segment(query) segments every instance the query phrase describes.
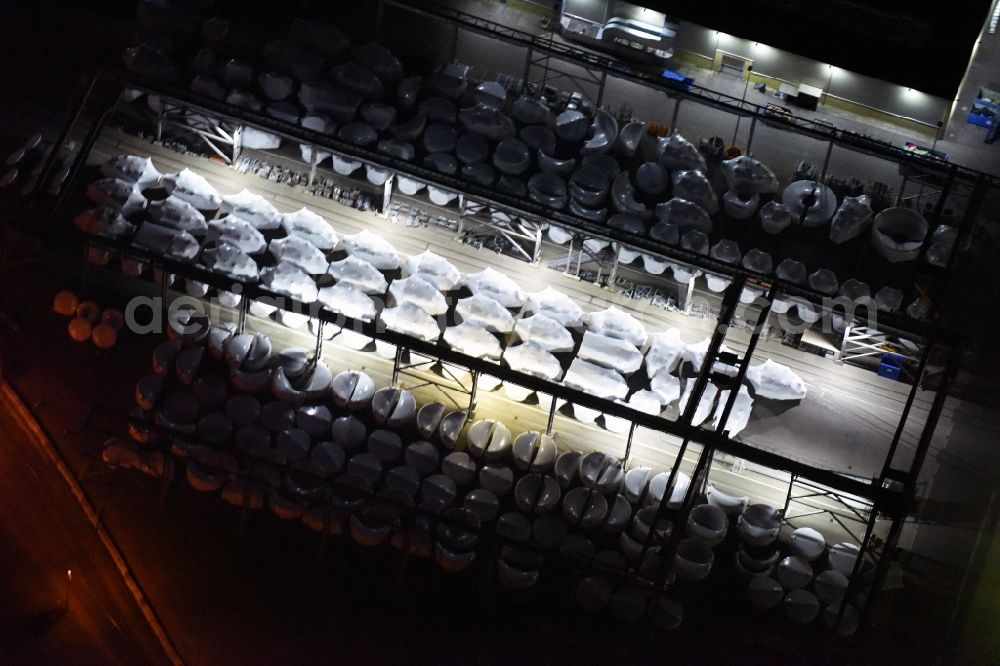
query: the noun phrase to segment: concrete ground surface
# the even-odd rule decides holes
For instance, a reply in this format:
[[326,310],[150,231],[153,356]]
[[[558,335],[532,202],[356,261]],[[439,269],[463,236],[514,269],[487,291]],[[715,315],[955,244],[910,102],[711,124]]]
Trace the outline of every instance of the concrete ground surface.
[[0,572],[0,660],[9,664],[170,664],[163,650],[86,515],[51,462],[40,449],[44,436],[31,421],[25,422],[18,397],[5,386],[0,386],[0,561],[4,562]]

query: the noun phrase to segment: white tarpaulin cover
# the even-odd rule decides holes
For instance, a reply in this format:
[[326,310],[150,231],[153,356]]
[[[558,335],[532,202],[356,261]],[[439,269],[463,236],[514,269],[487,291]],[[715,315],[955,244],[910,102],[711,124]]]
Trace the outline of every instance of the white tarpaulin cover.
[[269,150],[278,148],[281,144],[281,137],[272,133],[266,132],[250,126],[244,126],[241,141],[244,148],[263,150]]
[[678,399],[680,395],[680,382],[679,378],[668,373],[659,373],[651,381],[651,390],[658,394],[663,404],[667,404]]
[[789,367],[767,359],[763,364],[752,366],[747,370],[746,377],[753,387],[756,396],[780,400],[798,400],[805,397],[807,390],[804,381]]
[[419,254],[408,257],[404,262],[404,266],[408,274],[417,275],[431,282],[439,291],[448,291],[459,287],[463,281],[463,277],[461,273],[450,261],[428,250]]
[[329,267],[328,272],[338,283],[343,282],[356,287],[367,294],[384,294],[388,288],[388,284],[381,272],[370,263],[357,257],[350,256],[340,261],[332,262]]
[[380,319],[388,329],[425,340],[436,341],[440,333],[440,329],[435,319],[414,304],[409,303],[383,310]]
[[575,300],[563,293],[551,287],[546,287],[544,290],[527,295],[527,311],[533,313],[540,313],[558,321],[566,327],[572,327],[579,326],[582,310]]
[[117,210],[125,216],[145,208],[147,201],[136,184],[115,178],[104,178],[91,183],[86,190],[86,194],[91,200],[100,205]]
[[224,242],[204,250],[202,254],[202,263],[210,270],[222,273],[239,280],[258,280],[258,266],[252,258],[235,245]]
[[628,392],[628,387],[623,377],[616,371],[599,366],[580,359],[574,359],[564,379],[564,384],[595,396],[607,399],[624,399]]
[[659,160],[661,165],[671,170],[693,169],[703,172],[707,171],[705,159],[696,146],[676,132],[658,142],[661,152]]
[[260,275],[261,282],[272,291],[289,296],[303,303],[312,303],[317,299],[318,291],[315,283],[312,278],[296,266],[287,262],[282,262],[274,267],[261,268]]
[[556,380],[562,373],[562,369],[557,359],[536,342],[530,341],[507,349],[504,353],[504,359],[512,370],[523,372],[551,380]]
[[473,323],[463,323],[456,326],[448,327],[444,333],[444,340],[454,349],[474,357],[495,359],[500,357],[502,352],[501,346],[495,336],[484,328]]
[[330,251],[336,247],[339,241],[338,237],[332,227],[323,217],[304,207],[297,211],[282,215],[280,224],[287,234],[304,238],[322,251]]
[[775,193],[779,187],[779,183],[772,170],[761,162],[745,155],[741,155],[735,158],[723,161],[722,168],[728,186],[744,192],[765,193]]
[[469,322],[482,326],[488,330],[504,333],[508,333],[514,329],[514,319],[510,312],[494,299],[481,295],[475,295],[470,297],[459,300],[456,305],[456,313],[463,322]]
[[102,206],[85,211],[77,215],[74,219],[74,223],[82,232],[89,234],[117,238],[130,235],[135,232],[135,225],[130,223],[116,210]]
[[219,208],[221,199],[217,191],[205,178],[186,168],[179,172],[163,176],[162,182],[167,192],[184,200],[200,210],[213,210]]
[[[699,342],[691,344],[685,346],[684,355],[685,360],[689,361],[694,368],[695,372],[699,372],[704,361],[711,339],[707,338]],[[738,367],[726,364],[716,361],[713,366],[712,371],[734,377],[738,374]],[[730,351],[723,343],[719,348],[720,353]]]
[[222,197],[220,206],[223,211],[231,214],[235,214],[246,220],[259,230],[273,230],[279,228],[280,215],[277,209],[263,197],[244,189],[238,193]]
[[264,250],[267,245],[263,235],[250,223],[235,215],[229,215],[225,217],[209,222],[208,241],[226,242],[235,245],[248,254],[255,254]]
[[153,164],[151,158],[132,155],[119,155],[110,159],[103,164],[100,171],[103,176],[111,178],[117,178],[129,182],[137,183],[140,188],[145,188],[158,184],[162,175]]
[[636,391],[629,399],[627,404],[638,411],[654,415],[660,415],[664,402],[656,391]]
[[444,297],[435,287],[433,283],[418,275],[412,275],[408,277],[394,280],[389,287],[389,291],[397,304],[412,303],[431,315],[437,315],[444,314],[448,309],[448,305]]
[[[709,382],[706,385],[691,422],[691,426],[697,426],[704,422],[711,415],[714,402],[718,394],[718,390],[716,386]],[[678,405],[679,413],[683,415],[695,383],[693,378],[686,382],[685,388]]]
[[574,343],[572,336],[567,329],[558,322],[544,315],[537,314],[530,317],[520,319],[516,324],[514,330],[518,337],[523,340],[535,342],[543,348],[551,352],[560,352],[573,351]]
[[579,358],[612,368],[623,374],[629,374],[639,369],[643,359],[642,355],[634,345],[628,342],[589,331],[586,331],[577,354]]
[[470,290],[474,294],[487,296],[493,298],[505,307],[512,308],[521,307],[524,301],[524,295],[514,280],[508,276],[488,266],[485,270],[467,276],[467,283]]
[[637,347],[641,347],[647,339],[647,333],[645,328],[636,318],[614,306],[610,307],[602,311],[583,314],[582,319],[589,329],[603,335],[628,341]]
[[196,235],[204,234],[208,228],[205,218],[196,208],[189,203],[172,195],[163,200],[150,202],[147,206],[147,211],[156,222],[161,225],[183,230]]
[[394,247],[387,241],[380,236],[365,229],[355,235],[345,236],[342,240],[344,249],[350,255],[365,260],[380,270],[394,270],[400,268],[400,260]]
[[318,301],[334,312],[356,319],[369,320],[373,318],[376,313],[376,307],[374,301],[360,289],[346,282],[342,282],[335,285],[320,289],[318,293]]
[[197,240],[186,232],[158,225],[150,222],[146,222],[140,226],[134,240],[133,244],[165,256],[183,260],[190,260],[197,256],[200,248]]
[[282,262],[292,263],[311,275],[319,275],[327,272],[330,262],[319,249],[306,239],[298,236],[288,236],[284,238],[272,240],[269,246],[270,253],[277,259]]
[[[741,385],[728,419],[726,426],[730,437],[734,437],[746,427],[750,416],[753,400],[746,386]],[[717,428],[726,404],[730,396],[731,390],[724,390],[719,393],[718,405],[713,418],[713,428]]]
[[683,356],[686,346],[676,328],[671,327],[664,332],[652,334],[652,342],[645,358],[645,365],[647,374],[651,379],[660,374],[669,374],[675,370]]

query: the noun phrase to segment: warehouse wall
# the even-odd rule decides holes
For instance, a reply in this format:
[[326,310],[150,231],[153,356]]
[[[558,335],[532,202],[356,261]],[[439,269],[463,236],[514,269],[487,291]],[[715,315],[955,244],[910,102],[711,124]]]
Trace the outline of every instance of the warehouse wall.
[[[950,102],[943,99],[901,86],[844,70],[768,46],[682,21],[675,44],[677,50],[685,51],[677,56],[699,66],[711,66],[716,49],[752,60],[754,74],[777,78],[796,85],[802,83],[818,87],[836,97],[893,114],[935,124],[943,117]],[[845,107],[844,103],[838,100],[830,100],[830,104]]]

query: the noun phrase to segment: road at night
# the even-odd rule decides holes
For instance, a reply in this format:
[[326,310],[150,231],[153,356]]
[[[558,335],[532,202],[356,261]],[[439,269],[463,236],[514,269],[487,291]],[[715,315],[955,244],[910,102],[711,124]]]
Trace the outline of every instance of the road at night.
[[[151,664],[170,663],[88,519],[54,466],[38,448],[30,425],[24,424],[2,386],[0,390],[0,563],[0,600],[0,649],[3,663],[50,663]],[[69,593],[69,610],[65,611],[68,568],[73,572]]]

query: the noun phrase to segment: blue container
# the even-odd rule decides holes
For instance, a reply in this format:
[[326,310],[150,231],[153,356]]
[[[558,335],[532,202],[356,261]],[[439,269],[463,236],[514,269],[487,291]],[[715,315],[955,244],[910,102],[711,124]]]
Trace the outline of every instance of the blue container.
[[881,363],[885,364],[889,364],[894,366],[901,367],[904,363],[905,357],[899,354],[888,352],[882,354]]
[[878,375],[887,378],[898,381],[900,378],[901,369],[900,367],[883,362],[878,366]]

